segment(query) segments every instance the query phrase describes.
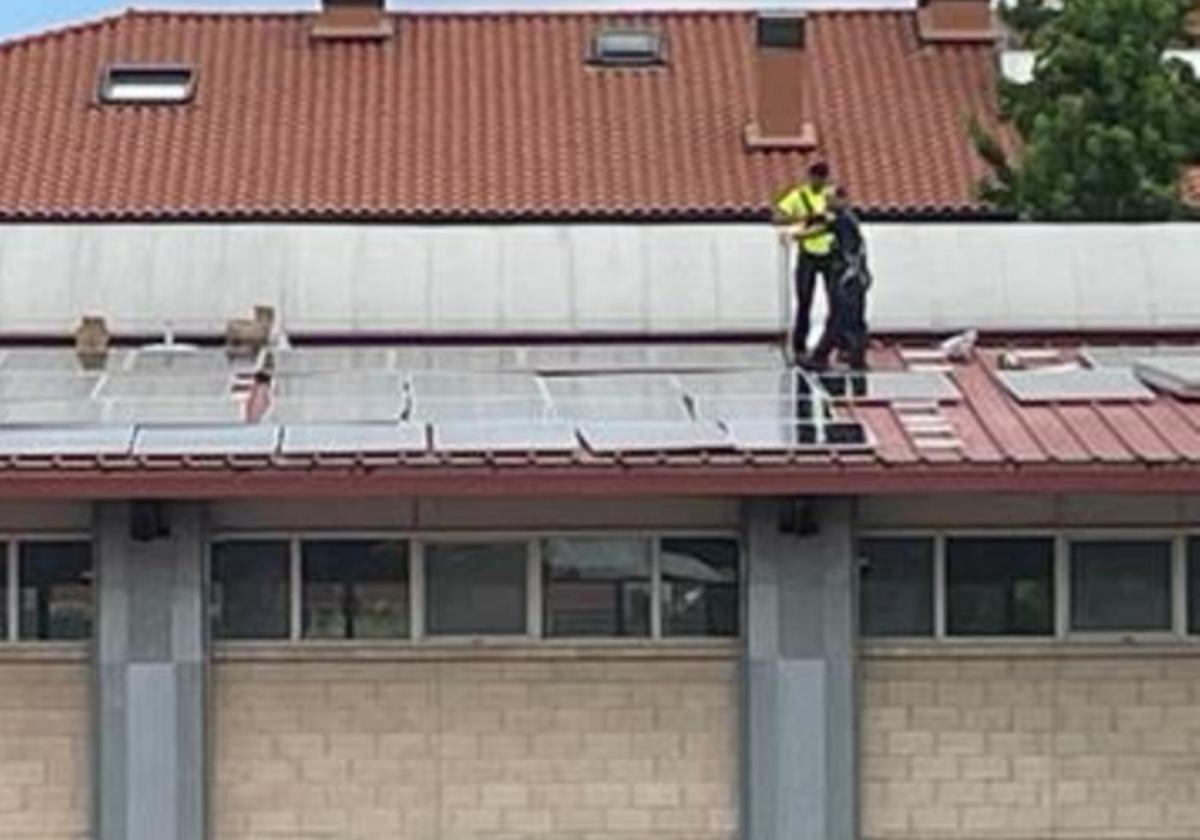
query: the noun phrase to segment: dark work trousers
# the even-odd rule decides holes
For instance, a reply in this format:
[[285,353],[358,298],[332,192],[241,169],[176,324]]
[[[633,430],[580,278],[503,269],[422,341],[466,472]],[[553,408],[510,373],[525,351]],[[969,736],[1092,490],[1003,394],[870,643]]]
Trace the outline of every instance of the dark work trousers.
[[795,273],[796,307],[792,338],[794,355],[800,361],[807,355],[807,341],[810,329],[811,311],[815,296],[817,274],[821,276],[828,306],[828,315],[821,341],[814,356],[820,361],[819,352],[825,346],[827,338],[831,338],[834,327],[836,268],[834,255],[817,256],[804,252],[801,248],[797,261]]
[[868,329],[866,321],[866,300],[867,288],[862,275],[858,274],[847,278],[838,284],[837,304],[836,306],[835,345],[846,354],[850,368],[861,369],[866,368],[866,349],[868,341]]

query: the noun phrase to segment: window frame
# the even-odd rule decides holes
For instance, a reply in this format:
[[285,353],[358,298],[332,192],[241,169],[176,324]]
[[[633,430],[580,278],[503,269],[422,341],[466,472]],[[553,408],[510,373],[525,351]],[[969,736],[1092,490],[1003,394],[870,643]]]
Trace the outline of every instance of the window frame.
[[[667,67],[670,61],[670,48],[668,36],[663,30],[648,26],[639,26],[635,24],[602,24],[589,35],[586,63],[594,67],[607,70],[618,69],[650,70]],[[624,57],[605,53],[601,48],[602,41],[607,37],[621,37],[623,36],[649,36],[654,38],[657,48],[653,54],[628,54]]]
[[[94,102],[101,107],[177,107],[187,105],[195,101],[198,84],[199,70],[195,65],[178,62],[132,62],[113,62],[101,66]],[[123,74],[187,74],[187,80],[181,96],[169,98],[153,98],[137,99],[114,97],[111,93],[114,75]]]
[[[745,540],[740,531],[729,528],[681,528],[649,529],[591,528],[587,529],[455,530],[424,531],[405,529],[320,529],[298,530],[274,529],[224,529],[208,534],[205,547],[206,567],[211,564],[213,545],[229,541],[281,541],[289,544],[288,608],[289,625],[287,637],[275,639],[245,639],[213,640],[221,646],[302,646],[307,648],[374,647],[425,645],[462,646],[484,644],[491,646],[535,644],[566,647],[662,645],[698,647],[715,643],[734,643],[745,630],[745,617],[740,615],[738,636],[665,636],[662,631],[661,580],[661,544],[666,539],[724,539],[736,544],[739,558],[738,581],[739,593],[744,593],[746,576]],[[642,539],[650,543],[651,603],[651,633],[643,637],[547,637],[543,625],[542,540],[553,539]],[[307,540],[383,540],[408,543],[410,634],[392,639],[312,639],[303,637],[303,580],[302,543]],[[519,634],[429,635],[426,617],[426,546],[438,543],[496,543],[524,542],[526,547],[526,631]],[[210,569],[206,577],[206,589],[212,573]]]
[[23,638],[20,633],[20,600],[21,594],[20,545],[33,543],[76,542],[88,544],[91,548],[92,570],[92,639],[96,630],[96,540],[91,532],[79,530],[29,532],[25,531],[0,531],[0,543],[3,547],[3,566],[0,571],[4,575],[6,607],[7,611],[5,626],[0,629],[0,645],[14,646],[19,645],[44,647],[49,646],[76,646],[89,643],[89,639],[49,639]]
[[[1188,540],[1200,537],[1200,527],[1177,527],[1082,526],[1076,527],[880,528],[864,528],[855,535],[855,541],[869,539],[932,539],[934,543],[933,590],[934,608],[934,631],[932,635],[895,637],[861,636],[862,641],[873,646],[894,647],[929,644],[956,646],[1044,646],[1056,644],[1182,643],[1200,645],[1200,632],[1189,633]],[[948,601],[946,545],[950,539],[961,538],[1050,538],[1054,540],[1053,571],[1055,585],[1053,634],[1041,636],[954,636],[947,633]],[[1170,631],[1083,631],[1071,629],[1071,546],[1073,542],[1123,541],[1166,541],[1171,547],[1170,583],[1171,627]]]

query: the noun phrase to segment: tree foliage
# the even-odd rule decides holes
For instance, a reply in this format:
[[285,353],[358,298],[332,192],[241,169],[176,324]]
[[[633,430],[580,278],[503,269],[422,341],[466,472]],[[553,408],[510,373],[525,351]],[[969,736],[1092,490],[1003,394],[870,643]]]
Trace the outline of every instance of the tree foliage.
[[1002,144],[973,119],[970,128],[975,147],[992,172],[980,187],[983,199],[1027,218],[1054,220],[1146,220],[1178,217],[1185,212],[1178,186],[1184,166],[1200,159],[1200,84],[1188,63],[1164,57],[1167,50],[1181,43],[1185,17],[1195,0],[1017,0],[1005,9],[1006,24],[1036,55],[1033,81],[1027,84],[1001,83],[1001,115],[1020,139],[1021,153],[1011,160]]

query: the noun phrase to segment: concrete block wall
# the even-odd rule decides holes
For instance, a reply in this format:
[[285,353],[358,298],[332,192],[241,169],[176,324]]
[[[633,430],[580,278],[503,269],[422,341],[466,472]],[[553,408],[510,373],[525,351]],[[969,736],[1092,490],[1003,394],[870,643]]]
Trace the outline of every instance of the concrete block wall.
[[862,763],[863,837],[873,840],[1191,840],[1200,836],[1200,653],[1176,646],[1135,650],[1089,650],[1065,645],[1021,650],[869,651],[863,660]]
[[658,652],[653,655],[545,650],[441,659],[432,654],[380,661],[247,661],[220,655],[214,670],[215,836],[218,840],[385,840],[449,837],[459,840],[613,840],[649,837],[685,840],[728,840],[735,835],[737,767],[736,656],[731,647],[712,654]]
[[81,653],[77,661],[26,661],[0,662],[0,838],[6,840],[83,840],[91,837],[90,671]]

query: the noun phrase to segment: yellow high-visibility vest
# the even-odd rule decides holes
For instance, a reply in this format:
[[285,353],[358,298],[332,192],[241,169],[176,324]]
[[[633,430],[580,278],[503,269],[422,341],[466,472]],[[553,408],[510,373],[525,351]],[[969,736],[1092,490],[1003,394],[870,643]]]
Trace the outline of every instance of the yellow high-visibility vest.
[[[804,222],[813,217],[820,216],[828,212],[832,188],[826,187],[818,189],[807,183],[791,189],[779,199],[776,206],[780,213],[797,222]],[[836,237],[830,232],[819,232],[796,238],[799,246],[805,253],[815,256],[827,256],[833,251]]]

